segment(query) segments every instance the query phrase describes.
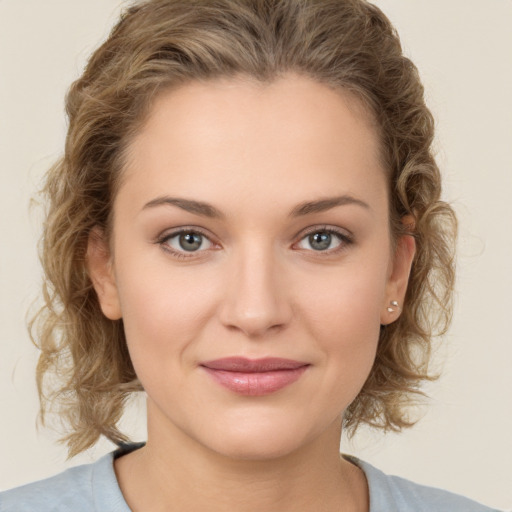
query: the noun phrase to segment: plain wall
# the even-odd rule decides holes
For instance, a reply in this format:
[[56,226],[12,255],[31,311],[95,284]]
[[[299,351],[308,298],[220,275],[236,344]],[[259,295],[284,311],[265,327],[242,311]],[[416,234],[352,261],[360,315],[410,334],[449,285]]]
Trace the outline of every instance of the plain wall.
[[[456,308],[453,327],[444,339],[436,359],[445,376],[428,388],[431,399],[421,422],[411,430],[398,435],[384,436],[364,431],[350,444],[344,439],[341,450],[354,453],[385,470],[430,485],[443,487],[499,508],[512,509],[512,335],[509,324],[512,307],[512,49],[512,0],[380,0],[376,2],[397,26],[406,52],[420,69],[438,129],[438,159],[445,177],[445,198],[453,203],[460,218],[460,235]],[[54,443],[58,435],[48,430],[36,431],[37,397],[33,375],[38,353],[29,340],[25,325],[25,312],[39,292],[40,274],[36,245],[40,230],[40,215],[37,209],[29,213],[29,199],[35,194],[45,170],[62,152],[66,124],[62,103],[67,87],[80,73],[89,54],[107,34],[124,2],[117,0],[0,0],[0,489],[4,489],[56,473],[68,466],[90,461],[113,448],[106,442],[67,463],[65,448]],[[137,441],[145,438],[143,401],[139,399],[128,412],[123,424]]]

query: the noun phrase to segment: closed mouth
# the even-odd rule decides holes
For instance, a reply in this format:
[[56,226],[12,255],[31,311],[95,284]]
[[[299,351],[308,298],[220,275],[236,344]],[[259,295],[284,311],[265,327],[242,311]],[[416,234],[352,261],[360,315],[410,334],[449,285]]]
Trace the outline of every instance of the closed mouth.
[[252,396],[260,396],[272,394],[288,386],[298,380],[311,364],[288,359],[278,358],[250,359],[239,357],[231,357],[204,362],[200,365],[218,384],[239,395]]
[[250,373],[269,372],[283,370],[293,370],[309,365],[308,363],[282,358],[274,358],[250,359],[242,357],[229,357],[205,362],[200,365],[215,370],[219,370],[235,372]]

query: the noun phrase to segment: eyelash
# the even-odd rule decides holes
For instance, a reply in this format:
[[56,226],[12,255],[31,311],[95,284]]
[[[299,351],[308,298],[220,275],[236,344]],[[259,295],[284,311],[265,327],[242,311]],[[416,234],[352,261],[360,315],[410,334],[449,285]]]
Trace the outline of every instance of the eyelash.
[[197,257],[197,253],[205,252],[203,251],[192,251],[187,254],[185,251],[181,252],[174,249],[169,246],[167,242],[171,239],[182,234],[197,234],[207,239],[212,243],[209,236],[204,231],[199,228],[195,227],[184,227],[170,233],[166,233],[158,238],[155,242],[166,252],[171,254],[175,258],[184,260],[190,258]]
[[309,236],[316,233],[324,233],[328,234],[333,235],[339,239],[340,243],[337,247],[323,251],[317,251],[311,250],[307,252],[313,252],[317,255],[321,257],[326,257],[334,255],[346,250],[354,241],[352,236],[338,229],[324,225],[325,226],[315,226],[309,229],[302,233],[299,242],[303,240]]
[[[328,257],[339,253],[347,249],[350,245],[354,243],[353,238],[340,230],[326,226],[315,226],[302,233],[298,242],[300,242],[309,236],[316,233],[324,233],[334,235],[339,239],[340,243],[337,247],[323,251],[308,250],[308,252],[312,252],[321,257]],[[200,253],[205,251],[190,251],[188,254],[184,251],[180,251],[170,248],[167,242],[171,239],[182,234],[197,234],[205,238],[213,244],[209,236],[202,229],[195,227],[184,227],[170,233],[166,233],[158,238],[155,242],[166,252],[172,254],[173,257],[183,260],[196,257]]]

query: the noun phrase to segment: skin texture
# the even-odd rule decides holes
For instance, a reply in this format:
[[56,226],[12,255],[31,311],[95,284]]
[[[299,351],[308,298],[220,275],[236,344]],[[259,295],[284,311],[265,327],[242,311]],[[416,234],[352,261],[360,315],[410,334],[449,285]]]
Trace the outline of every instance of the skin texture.
[[[379,161],[377,133],[361,105],[346,92],[335,91],[308,78],[289,74],[266,86],[242,78],[190,84],[159,95],[149,117],[130,146],[124,178],[114,204],[114,229],[110,246],[97,230],[90,239],[88,254],[89,268],[104,314],[111,319],[123,318],[131,359],[148,396],[148,446],[116,461],[116,472],[124,494],[132,510],[287,510],[368,511],[367,487],[363,472],[338,456],[342,414],[361,389],[373,364],[381,325],[395,321],[400,311],[387,312],[391,300],[403,300],[414,250],[412,237],[401,238],[395,253],[389,230],[386,174]],[[200,367],[203,362],[230,356],[290,358],[310,365],[296,382],[266,396],[242,396],[219,385]],[[206,202],[220,211],[218,219],[187,211],[174,204],[146,205],[164,196]],[[289,216],[300,204],[336,196],[357,199],[322,211]],[[198,251],[185,251],[175,231],[182,228],[203,233]],[[318,235],[335,229],[327,248],[319,250],[309,236],[311,230]]]

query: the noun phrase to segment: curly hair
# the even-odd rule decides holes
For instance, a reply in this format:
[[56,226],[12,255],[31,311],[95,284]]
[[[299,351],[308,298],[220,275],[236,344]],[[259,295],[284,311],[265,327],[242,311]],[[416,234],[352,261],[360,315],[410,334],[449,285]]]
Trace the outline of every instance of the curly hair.
[[30,323],[32,338],[41,351],[36,373],[43,421],[51,403],[59,405],[60,417],[70,424],[70,433],[65,437],[71,457],[93,445],[102,434],[117,444],[127,439],[116,427],[130,393],[142,390],[129,357],[122,321],[111,321],[103,315],[86,266],[86,250],[90,232],[97,226],[110,235],[113,203],[123,168],[123,154],[150,111],[151,103],[159,92],[192,81],[205,81],[242,74],[267,83],[287,72],[299,73],[336,89],[347,90],[359,98],[374,117],[379,133],[383,161],[389,177],[391,233],[395,241],[404,231],[403,216],[412,216],[417,249],[402,314],[396,322],[382,327],[375,362],[365,385],[344,414],[344,428],[353,433],[362,422],[386,430],[399,430],[414,423],[407,414],[414,397],[421,393],[422,382],[433,378],[429,369],[432,339],[446,330],[451,321],[456,220],[452,207],[441,200],[441,177],[431,149],[434,133],[433,118],[424,101],[424,90],[414,64],[403,54],[398,34],[380,9],[363,0],[150,0],[137,3],[126,10],[106,41],[93,54],[81,77],[69,88],[66,105],[69,123],[64,155],[48,172],[43,192],[48,209],[40,248],[45,277],[43,288],[44,305]]

